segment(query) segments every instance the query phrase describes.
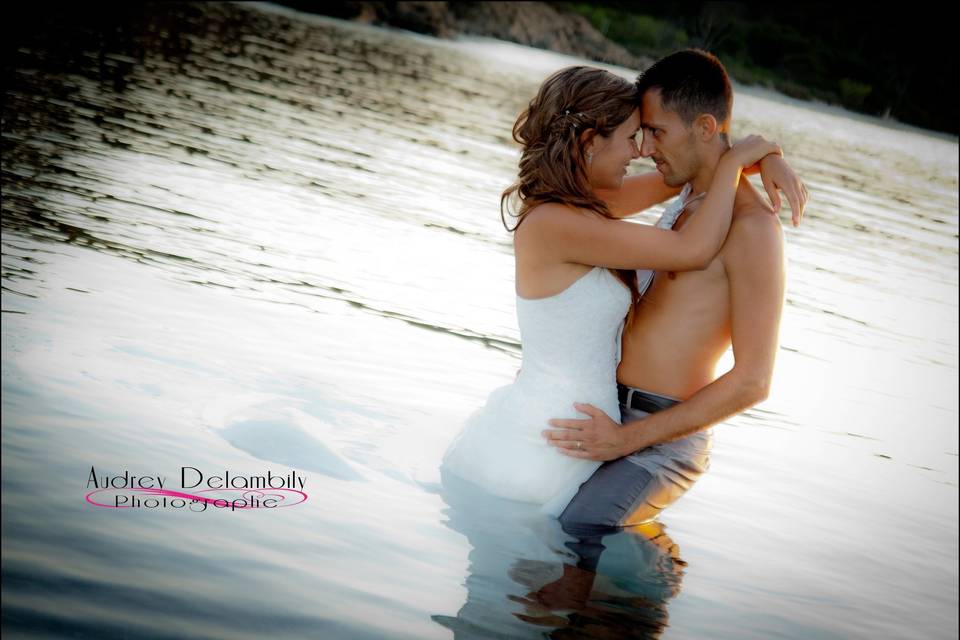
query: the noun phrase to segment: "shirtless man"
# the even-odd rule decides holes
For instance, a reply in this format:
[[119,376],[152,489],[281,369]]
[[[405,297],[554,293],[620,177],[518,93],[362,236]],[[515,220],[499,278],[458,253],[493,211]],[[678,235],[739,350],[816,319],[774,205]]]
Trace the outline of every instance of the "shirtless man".
[[[740,180],[733,208],[733,221],[724,244],[707,269],[677,273],[637,271],[640,289],[653,277],[631,324],[624,329],[618,376],[622,426],[592,405],[574,404],[587,420],[552,420],[542,435],[563,454],[604,462],[582,486],[560,517],[561,524],[620,527],[643,523],[681,496],[708,469],[712,431],[709,427],[765,399],[769,392],[776,351],[784,288],[783,233],[770,205],[744,177]],[[721,62],[708,53],[687,49],[661,59],[636,80],[642,97],[642,157],[652,157],[667,186],[686,187],[660,224],[666,225],[679,213],[673,228],[681,228],[697,211],[703,193],[710,183],[721,155],[729,146],[727,135],[732,105],[732,88]],[[603,194],[619,216],[638,211],[644,186],[626,181],[620,191]],[[799,224],[807,197],[806,188],[800,183],[783,187],[792,209],[794,226]],[[735,358],[734,369],[715,379],[715,366],[731,344]]]

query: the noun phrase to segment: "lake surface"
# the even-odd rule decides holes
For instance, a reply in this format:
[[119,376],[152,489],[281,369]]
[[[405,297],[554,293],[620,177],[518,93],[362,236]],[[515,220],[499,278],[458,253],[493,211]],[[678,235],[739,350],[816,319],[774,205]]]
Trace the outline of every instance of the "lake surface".
[[[958,143],[952,139],[738,87],[734,136],[759,133],[780,143],[812,194],[802,229],[787,228],[788,288],[774,388],[767,402],[716,428],[711,471],[653,525],[607,537],[587,606],[545,611],[517,601],[563,575],[575,558],[556,522],[533,517],[529,505],[442,491],[436,466],[446,445],[491,390],[512,380],[520,361],[511,240],[499,221],[499,194],[514,178],[518,153],[509,128],[542,79],[574,58],[485,39],[441,40],[301,14],[269,4],[160,5],[50,20],[45,30],[22,37],[6,58],[3,121],[3,292],[2,569],[3,629],[14,637],[397,638],[575,637],[754,638],[956,638],[958,627]],[[162,476],[176,488],[187,477],[299,475],[307,501],[278,509],[100,508],[85,500],[95,476]],[[655,221],[659,206],[639,219]]]

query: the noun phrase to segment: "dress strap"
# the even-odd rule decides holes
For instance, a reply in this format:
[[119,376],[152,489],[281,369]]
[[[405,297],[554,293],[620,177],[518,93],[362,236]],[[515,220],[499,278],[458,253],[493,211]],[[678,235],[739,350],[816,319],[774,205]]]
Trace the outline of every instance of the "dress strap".
[[692,185],[688,182],[675,199],[668,204],[656,226],[663,228],[671,228],[682,211],[685,205],[685,201],[692,190]]
[[704,192],[691,197],[692,185],[688,182],[684,187],[681,192],[665,209],[661,217],[656,226],[661,228],[672,229],[680,215],[690,204],[704,198],[707,192]]

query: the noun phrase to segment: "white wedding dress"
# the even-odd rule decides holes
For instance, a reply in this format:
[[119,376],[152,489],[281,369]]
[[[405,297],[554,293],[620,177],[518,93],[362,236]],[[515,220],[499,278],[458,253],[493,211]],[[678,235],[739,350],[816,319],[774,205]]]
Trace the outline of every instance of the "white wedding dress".
[[543,505],[541,511],[557,518],[582,485],[602,462],[565,456],[547,442],[541,434],[550,418],[586,418],[572,407],[574,402],[589,403],[601,409],[617,422],[621,421],[616,384],[622,327],[630,302],[629,290],[609,270],[596,266],[560,293],[546,298],[527,299],[517,296],[517,312],[523,351],[521,371],[516,381],[492,392],[485,405],[468,418],[462,429],[449,446],[441,464],[441,472],[456,475],[500,497]]

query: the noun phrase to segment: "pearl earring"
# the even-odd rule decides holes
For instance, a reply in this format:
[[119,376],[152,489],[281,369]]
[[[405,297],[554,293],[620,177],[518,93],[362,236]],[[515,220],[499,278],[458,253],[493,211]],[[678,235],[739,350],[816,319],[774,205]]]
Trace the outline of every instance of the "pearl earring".
[[590,151],[587,152],[587,160],[588,166],[590,166],[592,162],[593,153],[591,149]]

